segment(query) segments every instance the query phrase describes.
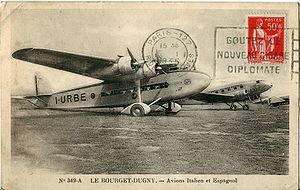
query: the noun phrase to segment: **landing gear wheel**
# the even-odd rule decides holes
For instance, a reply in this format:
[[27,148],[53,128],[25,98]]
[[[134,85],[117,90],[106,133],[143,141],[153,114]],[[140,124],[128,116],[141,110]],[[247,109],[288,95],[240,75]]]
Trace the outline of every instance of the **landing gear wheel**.
[[244,105],[242,106],[243,110],[249,110],[249,106],[248,105]]
[[168,102],[167,107],[165,111],[165,114],[168,115],[175,115],[181,110],[181,106],[179,104],[172,102]]
[[231,110],[235,111],[237,108],[237,106],[233,104],[230,105],[230,110]]
[[140,117],[145,115],[145,111],[143,107],[144,106],[142,106],[139,104],[135,104],[131,107],[130,111],[131,115],[135,117]]

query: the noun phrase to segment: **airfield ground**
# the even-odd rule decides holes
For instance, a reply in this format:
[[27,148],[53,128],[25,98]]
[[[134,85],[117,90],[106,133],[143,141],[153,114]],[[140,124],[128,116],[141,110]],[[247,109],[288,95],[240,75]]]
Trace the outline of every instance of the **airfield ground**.
[[178,174],[288,174],[289,143],[288,106],[284,106],[280,108],[270,108],[259,105],[250,104],[250,111],[229,111],[226,105],[217,105],[185,106],[176,116],[166,116],[162,113],[155,113],[148,116],[139,118],[108,112],[113,110],[105,109],[96,109],[85,111],[68,112],[55,110],[45,110],[35,109],[28,103],[21,100],[12,100],[12,159],[16,165],[20,163],[29,168],[47,170],[55,173],[84,174]]

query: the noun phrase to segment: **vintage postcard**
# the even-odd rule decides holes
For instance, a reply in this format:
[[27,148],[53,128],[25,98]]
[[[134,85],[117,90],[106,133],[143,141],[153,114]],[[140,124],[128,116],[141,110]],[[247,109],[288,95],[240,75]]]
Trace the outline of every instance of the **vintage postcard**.
[[298,190],[298,121],[299,21],[299,4],[294,3],[109,3],[1,3],[1,183],[1,188],[5,190],[73,189],[251,189]]

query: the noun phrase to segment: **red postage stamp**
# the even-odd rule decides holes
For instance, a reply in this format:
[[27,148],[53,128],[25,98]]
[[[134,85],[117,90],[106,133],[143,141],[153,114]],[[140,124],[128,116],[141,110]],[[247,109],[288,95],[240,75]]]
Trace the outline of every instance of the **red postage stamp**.
[[248,63],[284,63],[284,17],[248,17]]

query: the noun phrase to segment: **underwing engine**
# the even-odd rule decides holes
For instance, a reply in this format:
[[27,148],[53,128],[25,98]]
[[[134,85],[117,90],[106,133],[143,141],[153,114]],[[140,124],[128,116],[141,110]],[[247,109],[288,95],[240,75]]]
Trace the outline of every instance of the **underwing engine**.
[[129,57],[121,57],[118,62],[118,69],[120,73],[125,74],[132,74],[136,72],[137,70],[136,66],[132,64],[132,59]]

